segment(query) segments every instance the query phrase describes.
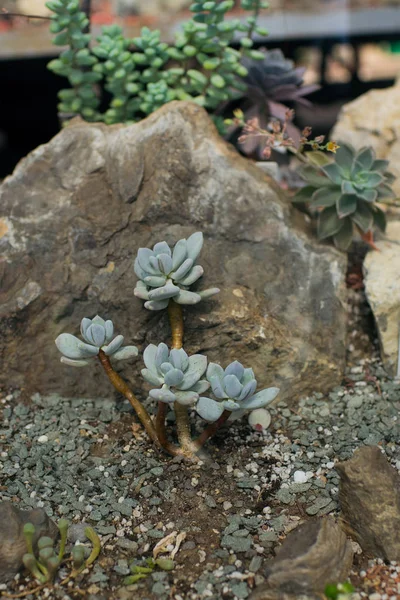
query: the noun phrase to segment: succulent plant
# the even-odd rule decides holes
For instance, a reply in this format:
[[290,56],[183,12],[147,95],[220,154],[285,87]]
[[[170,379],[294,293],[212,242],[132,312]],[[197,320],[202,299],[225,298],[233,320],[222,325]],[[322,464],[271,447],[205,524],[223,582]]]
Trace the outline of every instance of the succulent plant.
[[357,151],[350,145],[342,143],[334,156],[333,162],[324,155],[317,154],[318,161],[322,160],[322,164],[310,163],[300,168],[299,173],[307,185],[294,196],[293,201],[301,203],[309,202],[309,209],[318,211],[318,224],[317,231],[319,239],[333,238],[335,245],[342,250],[347,250],[352,242],[354,225],[363,235],[372,231],[374,225],[384,232],[386,224],[385,214],[376,203],[390,197],[394,198],[394,193],[390,186],[394,179],[393,175],[387,171],[389,163],[385,160],[377,160],[373,149],[369,147],[364,147]]
[[88,121],[93,121],[99,118],[98,108],[100,101],[93,85],[102,79],[102,75],[96,71],[95,66],[98,62],[97,58],[92,54],[89,47],[91,36],[85,31],[89,24],[89,20],[84,12],[80,10],[80,0],[52,0],[45,5],[54,13],[50,27],[51,33],[56,34],[52,44],[65,47],[58,58],[54,59],[48,64],[48,68],[55,73],[67,78],[71,88],[61,90],[58,94],[60,101],[58,108],[60,114],[70,117],[79,114]]
[[[54,541],[49,537],[44,536],[40,538],[37,543],[38,557],[35,556],[32,542],[35,531],[35,526],[31,523],[25,523],[23,530],[27,548],[27,552],[23,555],[22,560],[24,565],[39,582],[43,584],[53,581],[64,557],[67,539],[68,523],[65,519],[61,519],[58,523],[58,527],[60,534],[60,546],[57,553],[54,546]],[[92,542],[92,550],[87,560],[85,560],[85,555],[75,547],[72,549],[73,569],[71,576],[75,575],[94,562],[101,550],[101,546],[100,539],[92,527],[86,527],[85,532],[86,538]]]
[[60,334],[55,341],[57,347],[62,354],[61,362],[73,366],[79,367],[86,366],[92,358],[98,355],[100,348],[107,356],[111,356],[117,360],[122,360],[137,356],[139,350],[134,346],[122,346],[124,339],[123,335],[118,335],[113,339],[114,331],[114,327],[111,320],[104,321],[98,314],[93,319],[83,318],[81,322],[81,332],[84,342],[72,334],[64,333]]
[[200,355],[188,356],[184,349],[175,349],[169,350],[166,344],[162,343],[157,346],[152,344],[145,349],[143,357],[146,367],[141,372],[142,376],[149,384],[163,386],[158,389],[152,389],[149,394],[153,399],[167,403],[177,402],[188,406],[193,405],[198,401],[199,395],[210,387],[209,381],[200,379],[207,369],[207,357]]
[[196,405],[196,409],[199,415],[206,420],[212,422],[217,420],[225,410],[230,411],[251,411],[256,409],[263,408],[275,399],[279,392],[279,389],[274,387],[264,389],[256,393],[257,383],[252,368],[244,368],[240,362],[234,360],[225,370],[219,365],[215,363],[210,363],[207,369],[206,377],[210,384],[213,394],[219,401],[214,400],[209,398],[201,397]]
[[140,248],[134,263],[134,270],[139,279],[134,291],[135,296],[145,300],[145,307],[150,310],[160,310],[166,308],[171,298],[179,304],[195,304],[219,292],[219,288],[212,288],[199,292],[190,292],[188,288],[201,277],[204,271],[202,267],[195,262],[202,248],[203,242],[203,236],[201,232],[196,232],[187,239],[181,239],[175,244],[173,252],[165,241],[155,244],[152,250],[147,248]]
[[[246,86],[246,93],[240,100],[235,102],[235,106],[243,111],[245,120],[257,118],[261,129],[267,129],[272,118],[284,122],[288,107],[282,102],[289,101],[294,101],[304,104],[311,104],[303,97],[319,89],[319,85],[303,85],[304,67],[295,67],[293,61],[286,58],[280,49],[274,49],[268,50],[262,49],[262,60],[255,60],[247,56],[241,61],[247,72],[242,78]],[[247,154],[256,153],[262,157],[263,146],[258,137],[251,137],[241,143],[241,148]],[[300,140],[301,132],[292,122],[287,122],[286,127],[288,136],[296,143]],[[232,112],[233,105],[229,105],[223,109],[225,113]]]
[[[245,91],[247,85],[239,78],[248,72],[240,60],[245,56],[254,60],[262,59],[263,54],[253,48],[252,33],[266,36],[267,31],[257,26],[257,18],[261,8],[267,8],[268,4],[265,0],[241,0],[242,9],[252,14],[245,19],[227,18],[227,14],[234,8],[234,0],[213,1],[197,0],[189,6],[192,16],[177,34],[174,44],[170,46],[160,40],[160,32],[143,27],[140,36],[132,40],[123,37],[121,29],[115,25],[104,27],[97,40],[98,44],[92,44],[92,35],[86,32],[89,22],[84,12],[79,10],[79,0],[52,0],[46,4],[53,13],[50,29],[55,35],[53,44],[67,46],[60,56],[49,63],[49,68],[57,74],[68,78],[72,88],[60,91],[59,111],[70,116],[80,114],[87,120],[101,119],[109,123],[138,121],[171,100],[188,100],[213,111],[223,102],[233,97],[237,90]],[[109,106],[102,115],[98,113],[101,88],[94,85],[105,79],[105,90],[110,95]],[[233,48],[239,33],[241,49]]]

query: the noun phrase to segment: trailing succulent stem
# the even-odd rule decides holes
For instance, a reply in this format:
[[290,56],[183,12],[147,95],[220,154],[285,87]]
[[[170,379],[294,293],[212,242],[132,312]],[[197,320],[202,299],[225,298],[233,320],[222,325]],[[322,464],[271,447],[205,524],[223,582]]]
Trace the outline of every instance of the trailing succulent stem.
[[[68,79],[72,89],[61,90],[59,110],[66,118],[79,114],[87,120],[103,119],[106,123],[135,122],[150,114],[166,103],[175,100],[190,100],[212,112],[223,102],[235,98],[238,92],[243,93],[247,87],[242,78],[247,75],[247,69],[242,63],[242,59],[263,60],[264,54],[253,49],[253,34],[266,35],[266,31],[256,25],[260,10],[269,6],[264,0],[241,0],[242,9],[252,14],[244,20],[225,18],[234,6],[234,0],[197,0],[190,7],[192,17],[177,35],[174,44],[170,46],[160,40],[160,32],[143,27],[140,37],[132,39],[125,38],[120,27],[114,25],[104,27],[95,45],[89,32],[89,18],[79,7],[79,0],[50,0],[47,5],[54,15],[50,29],[56,35],[52,43],[68,47],[59,57],[49,63],[49,69]],[[105,89],[111,96],[110,104],[102,116],[98,112],[100,99],[93,85],[101,81],[105,82]],[[237,34],[241,34],[241,50],[236,50],[232,46]]]
[[[171,349],[164,343],[147,345],[143,354],[144,368],[141,373],[146,382],[152,386],[148,397],[158,402],[157,414],[154,420],[126,383],[114,369],[110,359],[121,360],[136,356],[139,352],[135,346],[123,346],[124,338],[121,334],[114,337],[114,327],[112,321],[97,316],[92,319],[84,318],[81,323],[81,334],[84,341],[73,335],[64,333],[58,336],[55,343],[62,355],[61,362],[76,367],[87,366],[96,356],[116,390],[128,399],[152,441],[159,448],[174,456],[179,455],[192,459],[211,436],[228,420],[232,413],[238,415],[261,410],[275,399],[280,390],[273,387],[256,392],[257,384],[253,370],[235,361],[223,369],[220,365],[213,363],[207,364],[207,358],[199,354],[189,356],[183,348],[184,326],[182,304],[195,304],[219,292],[218,287],[202,291],[190,291],[190,287],[200,279],[205,270],[196,262],[203,245],[203,234],[197,231],[187,239],[180,239],[172,249],[165,241],[155,244],[154,249],[140,248],[134,263],[134,269],[139,279],[134,292],[136,296],[145,301],[145,307],[149,310],[161,310],[167,308],[171,332]],[[200,417],[210,423],[196,440],[192,439],[189,415],[191,409],[195,410]],[[168,409],[175,411],[179,447],[169,441],[165,424]],[[253,420],[259,428],[269,420],[260,416]],[[202,395],[209,390],[215,398]]]
[[59,58],[52,60],[47,67],[56,74],[66,77],[71,87],[60,91],[58,95],[60,100],[58,107],[61,117],[67,119],[80,114],[86,121],[93,121],[99,118],[98,108],[99,100],[94,85],[103,78],[94,68],[98,61],[89,48],[91,36],[88,32],[89,20],[85,12],[80,10],[79,0],[52,0],[46,5],[54,14],[50,28],[51,33],[56,34],[53,40],[54,45],[69,47],[62,51]]

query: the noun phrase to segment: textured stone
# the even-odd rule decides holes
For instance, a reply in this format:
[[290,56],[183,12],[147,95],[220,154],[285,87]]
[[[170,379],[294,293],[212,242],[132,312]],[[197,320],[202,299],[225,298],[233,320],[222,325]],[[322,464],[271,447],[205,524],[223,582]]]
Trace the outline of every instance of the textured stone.
[[390,171],[398,177],[393,185],[396,195],[400,196],[400,80],[392,87],[379,90],[371,90],[343,107],[340,114],[336,125],[331,134],[331,138],[340,141],[350,143],[357,148],[364,146],[373,146],[379,159],[386,159],[390,161]]
[[250,596],[250,600],[275,600],[296,597],[302,594],[311,595],[323,592],[328,583],[344,581],[348,578],[353,560],[353,551],[351,545],[341,527],[329,516],[305,522],[290,533],[278,551],[275,559],[266,565],[265,574],[268,582],[256,590],[254,594]]
[[374,315],[380,341],[382,358],[385,368],[392,377],[397,374],[399,354],[400,295],[400,221],[394,221],[388,223],[385,239],[376,243],[380,252],[372,251],[367,254],[364,263],[364,278],[366,295]]
[[[250,161],[241,157],[220,138],[205,111],[192,103],[170,103],[139,124],[109,127],[77,120],[22,161],[0,189],[0,352],[2,363],[0,382],[44,393],[56,390],[72,396],[110,395],[110,388],[98,368],[88,367],[81,371],[62,365],[53,340],[62,332],[78,333],[81,318],[98,314],[113,320],[117,333],[123,333],[127,344],[136,344],[142,352],[146,344],[168,341],[170,334],[165,311],[153,313],[144,309],[143,302],[132,295],[136,280],[132,265],[137,249],[165,239],[170,244],[200,229],[207,240],[199,261],[206,269],[200,288],[219,286],[222,292],[215,298],[185,309],[185,347],[190,353],[204,351],[210,359],[225,364],[237,358],[253,367],[261,386],[274,385],[282,389],[279,399],[293,400],[312,391],[330,389],[341,380],[345,358],[346,294],[344,279],[347,258],[330,246],[321,244],[294,224],[295,215],[276,184]],[[139,358],[117,368],[145,392],[139,373],[143,362]]]
[[22,511],[9,502],[1,502],[0,507],[0,583],[6,582],[16,575],[22,566],[22,557],[27,551],[25,539],[23,532],[24,525],[29,522],[35,526],[35,532],[33,544],[35,550],[38,539],[43,536],[47,536],[56,539],[58,532],[56,525],[51,521],[43,509],[38,508],[30,511]]
[[388,561],[400,561],[400,477],[395,468],[391,466],[386,457],[377,446],[366,446],[358,449],[350,460],[335,465],[340,477],[339,499],[341,507],[343,523],[347,531],[359,544],[365,553],[376,558],[382,558]]

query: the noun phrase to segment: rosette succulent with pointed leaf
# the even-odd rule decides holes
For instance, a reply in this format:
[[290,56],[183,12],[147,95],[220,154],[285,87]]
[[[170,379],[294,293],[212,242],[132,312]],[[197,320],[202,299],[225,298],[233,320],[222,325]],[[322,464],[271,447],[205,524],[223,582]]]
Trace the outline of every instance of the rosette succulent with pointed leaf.
[[183,405],[191,406],[197,402],[200,394],[206,391],[210,386],[209,381],[201,379],[207,368],[207,357],[200,355],[188,356],[184,349],[175,349],[169,350],[166,344],[162,343],[157,346],[152,344],[145,349],[143,357],[146,368],[141,371],[143,377],[148,383],[162,387],[150,390],[150,395],[153,399],[167,403],[177,402]]
[[389,163],[385,160],[377,160],[373,148],[365,147],[357,151],[349,144],[340,143],[333,162],[319,153],[317,158],[322,159],[322,164],[310,164],[301,168],[299,172],[307,185],[296,194],[293,201],[299,203],[309,202],[309,208],[318,210],[318,239],[332,238],[338,249],[347,250],[352,242],[354,225],[358,228],[362,235],[371,232],[374,225],[384,232],[386,224],[385,214],[376,203],[395,196],[391,186],[394,176],[387,171]]
[[140,248],[134,263],[134,270],[139,279],[134,291],[135,296],[145,300],[145,308],[152,310],[160,310],[166,308],[171,298],[179,304],[195,304],[219,292],[219,288],[212,288],[199,292],[189,291],[189,287],[203,275],[204,269],[195,263],[203,245],[203,236],[201,232],[196,232],[187,239],[181,239],[174,245],[173,252],[165,241],[155,244],[152,250],[147,248]]
[[124,338],[121,334],[114,337],[114,327],[111,320],[105,320],[97,315],[93,319],[83,318],[81,322],[81,333],[84,341],[68,333],[63,333],[58,336],[55,342],[62,355],[61,362],[73,366],[79,367],[86,366],[92,358],[98,355],[101,349],[108,356],[118,360],[122,360],[137,356],[139,350],[134,346],[123,346]]
[[210,363],[207,370],[206,376],[211,386],[212,391],[217,401],[209,398],[201,397],[196,405],[196,409],[199,415],[206,420],[212,422],[217,420],[225,410],[232,411],[251,411],[256,409],[263,408],[275,399],[279,392],[279,389],[275,387],[267,388],[256,393],[257,383],[252,368],[244,368],[240,362],[234,360],[225,370],[219,365],[215,363]]

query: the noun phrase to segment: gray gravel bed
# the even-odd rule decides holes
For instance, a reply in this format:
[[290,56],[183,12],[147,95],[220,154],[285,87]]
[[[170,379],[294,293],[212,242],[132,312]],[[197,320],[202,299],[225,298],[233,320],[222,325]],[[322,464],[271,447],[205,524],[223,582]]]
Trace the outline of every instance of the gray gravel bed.
[[[90,400],[34,395],[29,406],[19,402],[17,392],[2,399],[3,419],[0,428],[0,499],[18,501],[21,508],[42,506],[52,518],[66,517],[75,524],[71,536],[79,539],[79,523],[90,522],[101,536],[107,560],[105,564],[98,562],[87,577],[93,600],[112,597],[168,598],[177,577],[175,599],[226,598],[247,598],[253,585],[262,582],[262,563],[281,539],[305,517],[337,512],[338,478],[334,463],[349,458],[357,447],[363,444],[380,444],[393,464],[400,469],[400,383],[387,378],[378,361],[362,362],[347,373],[346,386],[336,388],[328,395],[317,394],[302,400],[294,409],[282,402],[271,408],[272,420],[271,430],[264,434],[252,432],[247,425],[232,424],[230,435],[220,435],[217,452],[209,445],[211,460],[188,466],[157,454],[142,434],[130,429],[129,405],[101,399]],[[174,530],[187,534],[176,556],[177,569],[169,573],[155,572],[143,582],[128,587],[121,585],[133,560],[149,556],[157,542]],[[179,499],[199,502],[214,525],[217,544],[210,548],[201,537],[201,528],[196,526],[196,515],[178,515],[173,522],[167,510]],[[180,562],[180,556],[190,556],[195,569],[186,578],[186,590],[180,593],[185,564]]]

